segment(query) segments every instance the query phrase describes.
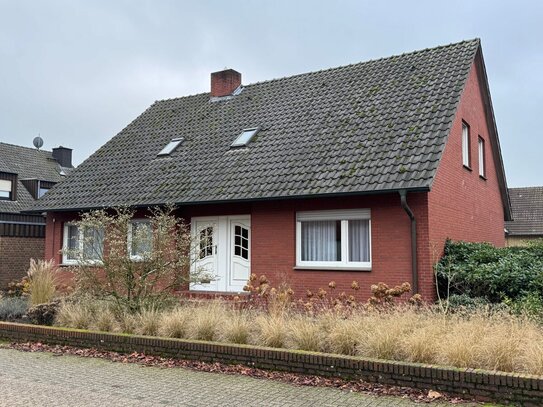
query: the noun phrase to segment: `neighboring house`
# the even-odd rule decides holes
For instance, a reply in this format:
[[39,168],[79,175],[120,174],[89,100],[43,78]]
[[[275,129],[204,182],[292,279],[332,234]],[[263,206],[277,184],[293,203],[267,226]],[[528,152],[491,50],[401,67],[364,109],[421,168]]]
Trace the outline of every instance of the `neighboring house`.
[[543,238],[543,187],[526,187],[522,188],[510,188],[509,193],[511,201],[512,213],[513,221],[509,221],[505,222],[505,226],[506,242],[508,246],[516,246],[525,244],[532,240]]
[[242,86],[240,74],[231,69],[211,74],[211,92],[156,102],[84,162],[35,208],[47,212],[47,235],[46,256],[63,265],[74,262],[60,253],[64,246],[84,245],[77,228],[70,224],[83,210],[127,205],[141,209],[135,222],[142,221],[147,207],[169,203],[177,204],[177,215],[190,222],[194,235],[203,239],[196,263],[215,273],[219,280],[190,288],[195,291],[240,292],[251,273],[267,275],[274,286],[285,280],[300,295],[335,281],[338,292],[349,289],[353,280],[359,281],[361,298],[370,295],[370,284],[411,282],[414,289],[430,300],[435,295],[433,265],[442,252],[446,238],[470,241],[485,241],[504,246],[503,219],[510,219],[509,198],[487,80],[479,39],[366,62]]
[[52,152],[18,146],[0,142],[0,290],[5,288],[9,282],[23,277],[28,269],[30,258],[43,259],[45,242],[45,217],[41,214],[26,214],[21,212],[30,207],[54,185],[63,179],[63,175],[72,169],[71,156],[72,150],[64,147],[55,148]]

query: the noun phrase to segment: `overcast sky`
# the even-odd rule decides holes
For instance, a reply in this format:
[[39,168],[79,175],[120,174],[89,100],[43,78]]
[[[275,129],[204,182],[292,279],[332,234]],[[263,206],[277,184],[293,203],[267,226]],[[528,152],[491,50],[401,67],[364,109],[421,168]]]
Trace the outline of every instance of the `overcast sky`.
[[156,100],[209,91],[209,73],[227,67],[242,71],[244,84],[377,58],[477,37],[481,38],[509,187],[543,185],[543,134],[541,127],[543,100],[543,2],[533,1],[368,1],[234,1],[115,1],[46,1],[0,0],[0,141],[30,146],[34,137],[40,133],[48,150],[61,144],[74,149],[74,160],[77,165],[118,132]]

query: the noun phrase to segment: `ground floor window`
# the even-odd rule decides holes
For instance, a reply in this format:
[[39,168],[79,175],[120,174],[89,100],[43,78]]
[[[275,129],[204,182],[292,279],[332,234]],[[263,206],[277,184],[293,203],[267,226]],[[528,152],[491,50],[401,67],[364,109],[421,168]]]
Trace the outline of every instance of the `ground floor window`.
[[152,238],[153,240],[152,226],[150,220],[146,219],[135,219],[130,222],[128,230],[128,249],[131,260],[139,261],[150,258],[152,251]]
[[104,234],[102,229],[94,228],[81,228],[77,225],[68,223],[64,225],[63,258],[63,264],[76,264],[81,261],[98,262],[102,259],[103,253]]
[[296,250],[298,267],[347,268],[371,270],[371,252],[370,213],[369,209],[349,210],[311,211],[297,213],[297,244]]

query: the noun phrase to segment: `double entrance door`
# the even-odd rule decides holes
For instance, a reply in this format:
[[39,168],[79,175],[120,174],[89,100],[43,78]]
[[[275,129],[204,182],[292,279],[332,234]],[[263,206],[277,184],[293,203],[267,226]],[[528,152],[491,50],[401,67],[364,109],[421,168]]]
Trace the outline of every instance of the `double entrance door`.
[[250,241],[251,237],[250,222],[250,215],[237,215],[233,216],[203,217],[191,218],[191,227],[193,238],[196,243],[196,250],[194,250],[193,269],[200,273],[204,272],[213,277],[210,281],[191,284],[191,290],[210,291],[240,292],[247,283],[250,275]]

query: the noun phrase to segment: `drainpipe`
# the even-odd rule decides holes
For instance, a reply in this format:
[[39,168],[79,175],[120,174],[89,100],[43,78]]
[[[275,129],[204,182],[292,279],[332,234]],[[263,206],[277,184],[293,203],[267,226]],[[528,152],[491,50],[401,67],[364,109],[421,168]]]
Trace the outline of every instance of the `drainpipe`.
[[409,217],[411,221],[411,244],[412,276],[412,290],[414,294],[418,293],[419,288],[418,285],[417,257],[417,242],[416,221],[415,216],[411,209],[407,203],[407,194],[406,190],[400,190],[401,205]]

